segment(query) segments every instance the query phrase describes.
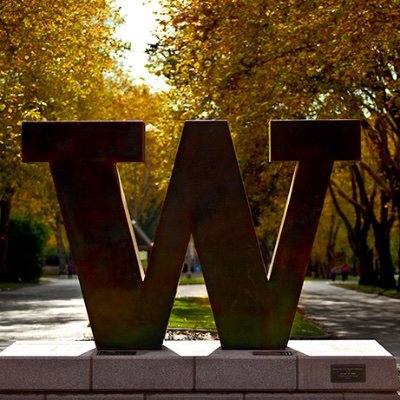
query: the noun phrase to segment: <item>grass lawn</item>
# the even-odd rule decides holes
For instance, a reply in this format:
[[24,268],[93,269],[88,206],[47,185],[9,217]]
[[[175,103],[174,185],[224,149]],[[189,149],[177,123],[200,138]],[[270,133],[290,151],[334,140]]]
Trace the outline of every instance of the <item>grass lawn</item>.
[[204,284],[205,282],[203,277],[193,277],[181,276],[179,283],[179,285],[189,285],[200,284]]
[[216,330],[213,316],[208,298],[176,298],[174,304],[170,318],[169,324],[169,328],[178,328]]
[[[169,328],[192,329],[202,329],[215,331],[216,327],[208,298],[176,298],[169,322]],[[323,336],[325,333],[308,319],[298,312],[295,318],[291,333],[291,337],[300,337],[305,336],[310,337]]]
[[399,292],[395,289],[383,289],[378,287],[372,286],[368,286],[360,285],[357,283],[342,283],[344,284],[339,283],[338,285],[343,288],[371,294],[381,295],[394,298],[400,298],[400,292]]
[[317,337],[324,336],[325,332],[308,318],[304,316],[301,312],[297,311],[292,328],[291,333],[291,337]]
[[27,286],[27,284],[26,283],[12,282],[0,282],[0,291],[7,291],[16,289],[21,288]]

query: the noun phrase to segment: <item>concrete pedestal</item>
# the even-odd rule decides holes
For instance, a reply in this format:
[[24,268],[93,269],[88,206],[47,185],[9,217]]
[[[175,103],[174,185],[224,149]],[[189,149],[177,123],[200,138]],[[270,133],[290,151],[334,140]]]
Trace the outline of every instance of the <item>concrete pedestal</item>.
[[98,354],[93,342],[17,342],[0,353],[0,400],[172,400],[276,400],[280,399],[307,400],[400,400],[396,392],[400,386],[395,360],[386,350],[375,341],[335,341],[315,340],[309,341],[290,341],[287,348],[282,351],[241,351],[221,350],[218,341],[193,341],[165,342],[162,351],[139,351],[134,354]]

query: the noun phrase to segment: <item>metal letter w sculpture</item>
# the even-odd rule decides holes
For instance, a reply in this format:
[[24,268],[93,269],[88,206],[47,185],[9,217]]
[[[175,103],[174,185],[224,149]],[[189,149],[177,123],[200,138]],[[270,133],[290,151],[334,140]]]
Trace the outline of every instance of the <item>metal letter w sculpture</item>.
[[138,251],[116,165],[119,162],[144,161],[144,123],[139,121],[123,122],[44,122],[23,124],[23,160],[29,162],[49,162],[96,344],[98,349],[159,349],[162,344],[175,296],[185,254],[191,233],[198,252],[216,324],[223,349],[277,349],[286,347],[297,306],[334,160],[352,160],[360,157],[360,121],[271,121],[270,126],[270,161],[295,160],[297,164],[271,266],[267,271],[262,259],[228,126],[225,121],[190,121],[185,124],[146,275],[144,275],[138,256]]

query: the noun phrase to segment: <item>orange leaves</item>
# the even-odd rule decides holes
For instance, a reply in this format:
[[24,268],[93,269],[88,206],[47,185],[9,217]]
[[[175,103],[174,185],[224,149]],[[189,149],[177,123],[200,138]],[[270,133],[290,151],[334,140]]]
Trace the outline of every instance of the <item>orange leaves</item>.
[[[392,113],[394,118],[399,118],[398,102],[400,57],[398,50],[400,45],[400,3],[389,0],[364,1],[316,0],[227,1],[223,0],[164,0],[164,15],[168,16],[169,25],[160,26],[158,48],[152,55],[153,65],[161,74],[165,73],[174,91],[176,106],[184,115],[221,117],[231,122],[243,165],[251,164],[253,159],[263,162],[257,150],[260,143],[264,143],[268,118],[344,118],[369,116],[372,110],[383,114]],[[254,172],[245,172],[245,179],[258,186],[250,196],[252,201],[263,209],[260,191],[273,186]],[[264,165],[262,176],[269,167]]]
[[117,69],[113,56],[121,49],[121,44],[110,39],[114,31],[114,25],[105,23],[120,20],[110,6],[110,2],[90,0],[67,0],[61,1],[39,0],[10,1],[6,0],[1,2],[0,9],[0,131],[3,143],[0,149],[0,158],[2,162],[2,174],[9,177],[3,180],[0,189],[0,199],[7,190],[7,185],[18,186],[23,178],[23,168],[16,156],[19,152],[19,133],[21,121],[25,119],[33,120],[48,119],[75,119],[78,115],[82,102],[95,87],[101,85],[105,78],[105,72],[112,73]]

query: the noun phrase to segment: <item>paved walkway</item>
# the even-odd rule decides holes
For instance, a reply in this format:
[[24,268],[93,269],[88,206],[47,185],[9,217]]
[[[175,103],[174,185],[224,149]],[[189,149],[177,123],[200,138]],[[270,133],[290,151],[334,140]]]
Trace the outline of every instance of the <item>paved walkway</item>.
[[354,339],[375,339],[397,358],[398,365],[400,365],[400,299],[393,299],[382,296],[362,293],[345,289],[326,281],[305,281],[303,288],[300,304],[304,311],[315,321],[320,324],[330,333],[339,338]]
[[88,327],[88,319],[77,278],[54,280],[44,285],[28,287],[10,291],[0,291],[0,351],[17,340],[77,340],[87,338],[91,333]]
[[[400,367],[400,299],[393,299],[381,296],[362,293],[345,289],[333,284],[329,281],[305,281],[300,301],[300,306],[306,314],[319,324],[332,336],[345,339],[375,339],[397,358],[397,362]],[[180,287],[181,296],[207,296],[206,288],[202,285]]]
[[193,285],[187,285],[179,286],[178,289],[177,293],[177,297],[208,297],[208,294],[205,285],[200,284],[197,284]]
[[[0,351],[17,340],[78,340],[91,338],[91,331],[88,325],[88,318],[77,277],[71,279],[63,278],[51,279],[49,283],[44,285],[28,287],[10,291],[0,291]],[[179,288],[177,296],[182,297],[207,297],[207,292],[204,285],[187,285]]]
[[[74,278],[53,280],[49,284],[24,288],[17,290],[0,292],[0,350],[6,347],[16,340],[76,340],[88,338],[91,334],[78,280]],[[305,282],[300,302],[301,306],[307,314],[337,337],[352,339],[376,339],[395,356],[400,364],[400,300],[390,299],[380,296],[363,294],[340,288],[325,281]],[[178,288],[178,296],[188,296],[203,297],[208,295],[204,285],[192,285]]]

